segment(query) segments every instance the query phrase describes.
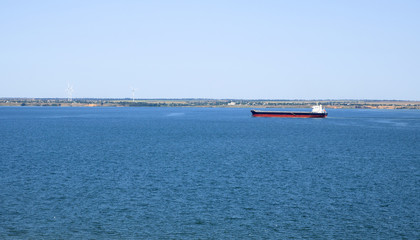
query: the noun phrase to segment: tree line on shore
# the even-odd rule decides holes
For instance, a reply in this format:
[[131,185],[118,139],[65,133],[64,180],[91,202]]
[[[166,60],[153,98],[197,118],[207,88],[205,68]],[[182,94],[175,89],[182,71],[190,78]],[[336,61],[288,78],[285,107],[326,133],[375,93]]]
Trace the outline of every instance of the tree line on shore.
[[361,108],[400,109],[420,109],[420,101],[379,100],[255,100],[233,99],[127,99],[106,99],[84,98],[69,99],[63,98],[0,98],[0,106],[52,106],[56,107],[73,106],[105,107],[109,106],[118,107],[237,107],[282,108],[286,107],[291,108],[306,108],[316,104],[321,104],[328,108]]

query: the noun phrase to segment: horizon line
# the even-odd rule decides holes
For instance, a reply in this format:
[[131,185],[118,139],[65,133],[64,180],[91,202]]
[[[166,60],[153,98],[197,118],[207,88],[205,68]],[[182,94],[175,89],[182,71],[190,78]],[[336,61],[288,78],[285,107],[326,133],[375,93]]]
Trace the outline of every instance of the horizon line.
[[[134,100],[225,100],[248,101],[403,101],[416,102],[420,101],[420,100],[396,99],[374,99],[362,98],[358,99],[354,98],[344,98],[340,99],[340,98],[334,99],[336,98],[318,99],[298,99],[300,98],[292,99],[284,99],[278,98],[280,99],[270,98],[134,98]],[[126,97],[122,98],[114,97],[116,98],[108,97],[73,97],[73,100],[80,99],[84,99],[107,100],[133,100],[133,98]],[[0,99],[64,99],[62,100],[69,99],[66,97],[0,97]]]

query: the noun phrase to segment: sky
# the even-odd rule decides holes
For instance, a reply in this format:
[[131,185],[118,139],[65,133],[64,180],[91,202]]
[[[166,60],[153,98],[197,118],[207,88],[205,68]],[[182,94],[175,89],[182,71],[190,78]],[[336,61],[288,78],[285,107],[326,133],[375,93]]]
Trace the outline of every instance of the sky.
[[131,87],[136,88],[135,98],[196,98],[235,99],[363,99],[420,100],[420,0],[355,0],[347,1],[309,0],[272,0],[251,1],[245,0],[178,1],[140,0],[88,0],[37,1],[1,0],[0,5],[0,97],[65,97],[68,83],[73,85],[73,98],[131,98]]

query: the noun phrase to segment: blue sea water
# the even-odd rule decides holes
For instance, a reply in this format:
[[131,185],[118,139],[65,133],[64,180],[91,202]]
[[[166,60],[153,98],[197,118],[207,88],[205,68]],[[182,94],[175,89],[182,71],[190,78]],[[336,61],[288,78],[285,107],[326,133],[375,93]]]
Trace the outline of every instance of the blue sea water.
[[420,239],[420,110],[329,110],[329,118],[323,119],[251,118],[250,109],[198,108],[66,108],[44,107],[0,107],[0,239],[288,239]]

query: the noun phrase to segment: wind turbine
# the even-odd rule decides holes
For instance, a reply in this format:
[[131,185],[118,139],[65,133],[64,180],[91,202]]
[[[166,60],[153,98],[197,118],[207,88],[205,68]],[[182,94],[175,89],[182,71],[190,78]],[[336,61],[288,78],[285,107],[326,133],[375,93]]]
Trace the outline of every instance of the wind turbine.
[[134,89],[136,88],[131,87],[132,95],[132,101],[134,102],[135,91],[138,89]]
[[68,98],[68,101],[72,101],[72,94],[74,90],[73,91],[73,86],[68,83],[68,86],[66,90]]

